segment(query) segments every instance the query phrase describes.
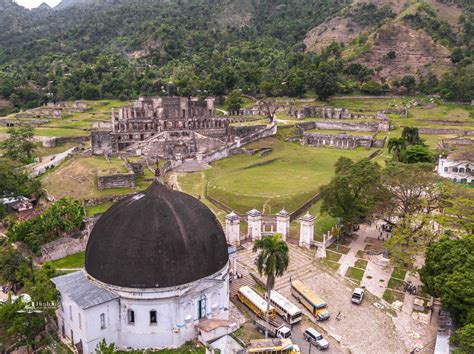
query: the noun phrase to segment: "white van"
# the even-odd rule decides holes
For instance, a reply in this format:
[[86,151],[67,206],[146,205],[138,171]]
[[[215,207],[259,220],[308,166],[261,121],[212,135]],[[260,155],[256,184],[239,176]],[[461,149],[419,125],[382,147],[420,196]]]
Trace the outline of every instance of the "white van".
[[323,338],[323,336],[317,331],[313,328],[310,327],[305,330],[304,334],[304,338],[309,342],[316,346],[319,349],[327,349],[329,346],[329,342]]

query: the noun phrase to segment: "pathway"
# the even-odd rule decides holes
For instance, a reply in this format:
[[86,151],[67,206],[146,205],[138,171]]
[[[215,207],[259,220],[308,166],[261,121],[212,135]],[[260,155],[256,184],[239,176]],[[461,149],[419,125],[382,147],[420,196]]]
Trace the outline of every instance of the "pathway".
[[341,265],[339,268],[338,273],[344,277],[346,272],[349,267],[353,267],[358,259],[356,256],[359,250],[364,250],[365,246],[365,241],[367,236],[361,226],[361,229],[357,236],[350,244],[350,251],[342,256],[339,261]]

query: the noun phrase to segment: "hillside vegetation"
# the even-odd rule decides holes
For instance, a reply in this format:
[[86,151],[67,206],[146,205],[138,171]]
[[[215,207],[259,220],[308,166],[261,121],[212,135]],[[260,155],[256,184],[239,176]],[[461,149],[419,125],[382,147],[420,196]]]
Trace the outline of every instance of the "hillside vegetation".
[[[473,16],[470,2],[459,2],[456,12],[444,18],[425,2],[417,2],[407,7],[401,0],[388,7],[380,0],[376,4],[354,3],[338,0],[202,0],[198,1],[106,0],[67,0],[54,9],[44,7],[29,11],[8,0],[0,0],[0,96],[8,99],[14,106],[4,105],[0,112],[6,113],[23,108],[29,108],[51,100],[116,98],[127,99],[141,94],[224,95],[236,88],[250,94],[263,94],[271,96],[302,96],[309,90],[323,99],[338,92],[347,93],[360,90],[373,95],[393,90],[410,91],[414,85],[402,83],[403,75],[416,76],[421,90],[427,93],[438,92],[450,100],[467,101],[473,98],[472,61]],[[389,44],[395,53],[384,47],[383,33],[390,32],[391,25],[405,30],[398,37],[409,37],[406,42],[420,43],[421,56],[434,59],[433,70],[424,72],[409,68],[388,69],[405,62],[397,39]],[[342,36],[326,39],[327,46],[315,46],[309,39],[315,28],[335,26],[341,26]],[[458,17],[458,23],[450,25],[447,20]]]

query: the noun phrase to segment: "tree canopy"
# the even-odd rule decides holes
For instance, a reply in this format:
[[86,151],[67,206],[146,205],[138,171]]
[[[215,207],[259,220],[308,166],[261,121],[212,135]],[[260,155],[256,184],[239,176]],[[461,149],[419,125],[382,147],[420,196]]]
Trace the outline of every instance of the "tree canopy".
[[345,230],[350,232],[351,224],[361,221],[372,214],[376,206],[384,197],[384,192],[381,181],[381,169],[378,164],[367,159],[363,159],[359,161],[355,162],[347,158],[342,157],[335,163],[335,176],[328,185],[324,186],[321,191],[322,207],[320,209],[334,217],[341,217]]

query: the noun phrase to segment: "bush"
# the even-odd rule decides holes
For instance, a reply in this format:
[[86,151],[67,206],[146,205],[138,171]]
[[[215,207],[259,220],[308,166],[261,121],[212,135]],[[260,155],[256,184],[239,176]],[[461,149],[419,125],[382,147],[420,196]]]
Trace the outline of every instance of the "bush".
[[40,215],[29,220],[21,221],[14,224],[7,230],[7,235],[11,241],[22,241],[27,245],[29,249],[37,255],[40,255],[41,245],[52,241],[62,236],[63,233],[69,233],[80,229],[83,224],[83,219],[85,212],[81,202],[68,198],[63,198],[56,202],[46,211]]

